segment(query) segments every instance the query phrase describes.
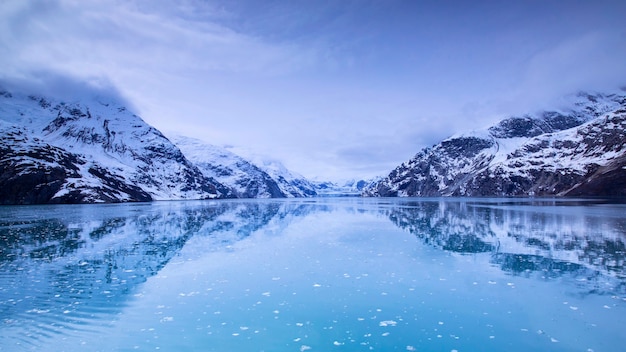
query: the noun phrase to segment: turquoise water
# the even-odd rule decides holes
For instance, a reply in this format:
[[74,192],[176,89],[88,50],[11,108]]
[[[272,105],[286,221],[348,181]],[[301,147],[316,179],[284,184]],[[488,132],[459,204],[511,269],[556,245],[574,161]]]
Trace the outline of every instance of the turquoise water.
[[624,262],[626,255],[626,205],[598,200],[502,199],[324,199],[161,202],[139,204],[0,207],[0,351],[14,351],[416,351],[619,351],[626,347],[626,285]]

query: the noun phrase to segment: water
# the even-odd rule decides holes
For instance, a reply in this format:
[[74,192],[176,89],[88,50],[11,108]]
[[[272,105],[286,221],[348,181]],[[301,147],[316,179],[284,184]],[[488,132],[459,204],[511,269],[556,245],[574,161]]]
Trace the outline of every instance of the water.
[[141,204],[0,207],[0,351],[54,350],[59,351],[521,351],[618,351],[626,347],[626,285],[624,262],[626,254],[626,205],[598,200],[451,199],[346,199],[161,202]]

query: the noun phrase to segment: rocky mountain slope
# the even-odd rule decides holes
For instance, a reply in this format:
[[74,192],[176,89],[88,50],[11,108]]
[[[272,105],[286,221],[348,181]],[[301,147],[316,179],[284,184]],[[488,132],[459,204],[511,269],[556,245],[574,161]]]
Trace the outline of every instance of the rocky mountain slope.
[[169,137],[171,141],[180,148],[183,153],[190,161],[196,165],[205,176],[216,180],[232,189],[236,197],[241,198],[281,198],[290,196],[290,194],[285,193],[275,180],[267,173],[243,158],[223,148],[209,144],[197,139],[177,135]]
[[362,195],[369,196],[543,196],[551,195],[566,196],[626,195],[626,99],[626,92],[620,91],[612,94],[579,94],[573,97],[566,108],[509,118],[487,129],[451,137],[430,148],[420,151],[415,157],[399,166],[381,181],[365,189]]
[[246,159],[269,175],[276,183],[282,192],[287,198],[298,197],[312,197],[318,195],[315,186],[306,178],[302,175],[286,168],[280,161],[255,154],[244,156]]
[[121,105],[94,96],[90,100],[68,101],[0,89],[0,204],[73,203],[140,201],[171,199],[199,199],[229,197],[234,196],[229,188],[206,176],[183,155],[180,150],[159,132]]

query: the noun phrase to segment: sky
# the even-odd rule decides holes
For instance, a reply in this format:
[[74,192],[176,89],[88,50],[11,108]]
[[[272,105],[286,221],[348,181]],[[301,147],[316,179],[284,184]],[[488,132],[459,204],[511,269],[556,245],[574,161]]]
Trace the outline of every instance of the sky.
[[338,180],[383,176],[421,150],[457,133],[488,126],[505,117],[551,107],[559,97],[582,90],[599,91],[626,86],[626,0],[536,0],[483,1],[357,0],[262,1],[254,0],[4,0],[0,2],[0,78],[41,81],[48,77],[61,77],[110,90],[113,95],[122,96],[145,121],[165,133],[183,134],[244,154],[264,155],[280,161],[288,168],[313,180]]

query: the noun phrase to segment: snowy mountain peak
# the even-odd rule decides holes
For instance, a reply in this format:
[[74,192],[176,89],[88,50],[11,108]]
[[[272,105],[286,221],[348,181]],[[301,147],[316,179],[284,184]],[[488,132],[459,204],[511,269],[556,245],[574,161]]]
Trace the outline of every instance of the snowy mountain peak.
[[567,98],[568,104],[556,110],[546,111],[505,119],[489,128],[451,137],[430,148],[426,148],[416,154],[414,158],[398,166],[386,178],[366,189],[363,194],[369,196],[494,196],[547,195],[626,195],[626,136],[623,132],[626,128],[626,92],[606,94],[579,94]]
[[222,185],[204,177],[197,168],[186,159],[180,150],[155,129],[124,107],[113,103],[106,103],[99,99],[70,103],[54,98],[33,94],[27,94],[2,89],[0,96],[0,115],[2,140],[0,146],[3,157],[0,161],[0,173],[1,199],[4,204],[79,202],[144,201],[163,199],[198,199],[230,196],[230,190]]
[[218,181],[234,190],[235,196],[241,198],[278,198],[287,197],[274,179],[264,171],[250,162],[235,154],[223,148],[209,144],[200,140],[178,135],[172,135],[171,139],[182,151],[187,158],[198,167],[203,174],[207,177]]

